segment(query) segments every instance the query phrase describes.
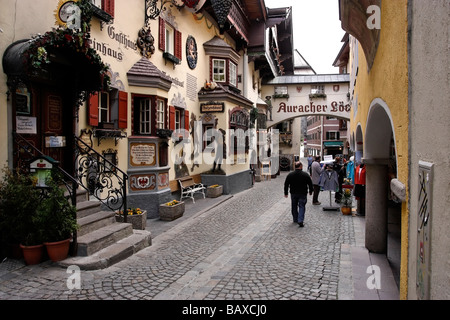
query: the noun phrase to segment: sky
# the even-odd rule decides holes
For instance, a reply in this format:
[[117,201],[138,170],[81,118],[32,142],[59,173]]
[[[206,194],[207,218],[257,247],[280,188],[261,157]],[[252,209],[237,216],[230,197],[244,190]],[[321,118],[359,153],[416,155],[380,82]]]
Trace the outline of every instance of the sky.
[[293,15],[293,27],[294,49],[297,49],[304,58],[318,74],[334,74],[339,73],[339,69],[332,66],[343,44],[341,41],[345,33],[342,29],[339,15],[338,0],[265,0],[266,7],[271,8],[292,7]]

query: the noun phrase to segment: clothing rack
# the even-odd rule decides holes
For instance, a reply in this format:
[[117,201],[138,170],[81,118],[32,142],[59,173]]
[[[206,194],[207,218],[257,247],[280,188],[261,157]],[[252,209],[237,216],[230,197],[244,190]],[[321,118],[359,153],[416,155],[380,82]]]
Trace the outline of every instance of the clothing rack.
[[329,194],[330,204],[328,207],[326,206],[323,207],[323,210],[326,211],[335,211],[340,210],[340,207],[333,206],[332,203],[332,199],[331,190],[329,190]]

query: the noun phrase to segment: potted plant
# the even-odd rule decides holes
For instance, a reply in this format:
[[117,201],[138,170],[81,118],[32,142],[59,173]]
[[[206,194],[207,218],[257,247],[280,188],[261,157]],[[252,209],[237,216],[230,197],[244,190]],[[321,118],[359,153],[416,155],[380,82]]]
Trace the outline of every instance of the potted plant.
[[222,185],[214,184],[215,185],[208,186],[206,190],[206,196],[210,198],[215,198],[221,196],[223,193],[223,187]]
[[[131,223],[133,227],[133,229],[144,230],[145,230],[146,226],[147,216],[147,212],[146,210],[142,210],[139,208],[129,208],[126,210],[127,218],[127,223]],[[124,211],[122,210],[118,212],[117,212],[115,216],[117,222],[124,222]]]
[[6,168],[3,171],[3,179],[0,183],[0,225],[1,245],[8,248],[6,249],[13,258],[20,259],[23,255],[26,264],[35,264],[41,261],[43,245],[42,244],[42,221],[37,214],[36,205],[39,201],[40,197],[40,191],[35,187],[36,183],[35,179],[28,175],[22,174],[18,171],[14,172]]
[[49,258],[53,261],[59,261],[65,259],[68,255],[71,239],[73,234],[78,228],[76,217],[76,207],[71,204],[64,194],[64,190],[59,185],[59,177],[54,177],[47,180],[47,187],[43,198],[37,206],[37,216],[41,219],[44,226],[43,231],[44,243],[46,247]]
[[341,201],[341,212],[345,215],[350,215],[352,211],[353,203],[353,198],[351,189],[345,188],[347,189],[343,189],[343,195]]
[[166,221],[171,221],[183,216],[185,209],[185,204],[183,201],[173,200],[172,201],[162,204],[159,207],[159,215],[161,220]]

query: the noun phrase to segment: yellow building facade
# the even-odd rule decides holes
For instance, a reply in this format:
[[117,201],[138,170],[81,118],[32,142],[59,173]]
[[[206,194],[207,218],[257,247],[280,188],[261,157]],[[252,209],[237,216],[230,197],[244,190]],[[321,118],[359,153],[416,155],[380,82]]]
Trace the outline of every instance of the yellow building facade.
[[[352,148],[355,152],[357,162],[366,168],[365,195],[364,200],[366,227],[366,246],[371,252],[385,253],[394,266],[399,282],[400,298],[406,299],[408,270],[408,227],[409,215],[407,190],[409,170],[408,161],[409,148],[408,139],[408,72],[407,31],[407,0],[403,1],[371,1],[372,11],[355,1],[340,1],[341,11],[341,19],[344,30],[350,33],[350,90],[352,106],[349,134]],[[405,194],[395,195],[394,184],[399,186]],[[400,248],[395,243],[400,242]],[[394,238],[391,234],[398,234]],[[401,251],[399,257],[397,251]]]

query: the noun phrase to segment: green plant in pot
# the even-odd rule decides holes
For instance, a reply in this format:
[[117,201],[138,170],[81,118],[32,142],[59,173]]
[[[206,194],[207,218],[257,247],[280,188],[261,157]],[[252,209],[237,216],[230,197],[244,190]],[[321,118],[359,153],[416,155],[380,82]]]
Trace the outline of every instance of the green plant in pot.
[[70,242],[72,235],[78,228],[76,217],[76,207],[71,204],[64,194],[64,190],[59,186],[60,178],[54,175],[53,178],[47,180],[46,184],[48,186],[45,194],[37,207],[37,212],[44,226],[43,229],[44,243],[47,249],[47,253],[52,261],[59,261],[65,259],[68,254],[70,246]]
[[[12,258],[21,258],[19,253],[25,253],[24,247],[34,246],[42,246],[42,219],[37,215],[36,206],[40,198],[40,191],[35,187],[36,181],[28,175],[5,168],[0,183],[0,226],[1,244],[3,248],[7,246],[7,251],[11,251]],[[40,257],[37,256],[33,259],[28,261],[26,256],[25,259],[27,264],[34,264],[40,262]],[[18,248],[20,243],[22,251],[13,249]],[[42,248],[36,248],[37,251],[42,251]]]

